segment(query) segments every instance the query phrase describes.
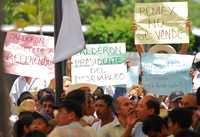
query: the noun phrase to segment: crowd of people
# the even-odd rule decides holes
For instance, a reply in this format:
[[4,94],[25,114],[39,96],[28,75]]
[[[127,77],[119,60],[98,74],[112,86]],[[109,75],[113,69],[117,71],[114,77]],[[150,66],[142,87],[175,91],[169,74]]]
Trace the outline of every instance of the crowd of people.
[[[71,90],[65,85],[65,90],[62,96],[60,103],[55,104],[55,92],[53,88],[45,87],[34,93],[34,94],[27,88],[18,95],[13,96],[14,91],[10,93],[12,108],[10,119],[11,131],[14,137],[148,137],[168,137],[172,136],[177,137],[200,137],[200,88],[197,89],[197,92],[193,92],[185,94],[180,91],[170,93],[169,96],[160,96],[147,93],[141,85],[134,85],[125,96],[118,96],[114,97],[105,93],[101,87],[96,87],[95,90],[86,85],[83,85],[77,88]],[[66,81],[69,85],[69,80]],[[19,88],[18,90],[24,90]]]

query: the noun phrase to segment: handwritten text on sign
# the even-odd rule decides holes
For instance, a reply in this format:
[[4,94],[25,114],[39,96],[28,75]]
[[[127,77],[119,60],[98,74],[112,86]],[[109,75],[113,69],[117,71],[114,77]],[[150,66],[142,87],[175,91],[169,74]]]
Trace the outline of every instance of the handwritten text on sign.
[[143,77],[143,81],[144,87],[147,91],[157,94],[164,95],[169,95],[172,91],[176,91],[189,92],[192,90],[192,80],[190,75],[189,74],[189,70],[192,64],[193,58],[193,56],[189,55],[168,54],[149,54],[147,53],[142,55],[142,69],[144,73]]
[[109,85],[126,84],[126,75],[127,69],[125,64],[122,64],[125,62],[126,56],[126,51],[125,44],[123,43],[116,43],[114,44],[94,44],[86,45],[86,49],[82,51],[78,54],[72,57],[72,82],[75,83],[89,83],[96,84],[102,86]]
[[15,32],[8,32],[6,38],[4,45],[4,60],[6,71],[7,73],[25,76],[27,76],[39,78],[53,78],[54,76],[54,65],[52,61],[53,61],[54,48],[54,41],[53,37],[44,36],[40,35],[34,35]]
[[135,43],[138,44],[157,44],[176,43],[189,43],[189,38],[188,34],[186,30],[186,20],[188,16],[188,13],[187,2],[165,2],[159,3],[161,2],[157,3],[137,3],[135,9],[135,20],[137,25],[137,29],[135,33]]

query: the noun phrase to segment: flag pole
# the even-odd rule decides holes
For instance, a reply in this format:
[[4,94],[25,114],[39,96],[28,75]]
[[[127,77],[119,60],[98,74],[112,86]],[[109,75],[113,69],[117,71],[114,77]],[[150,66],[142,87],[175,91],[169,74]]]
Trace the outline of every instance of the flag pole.
[[[56,95],[55,93],[56,104],[58,104],[60,100],[61,94],[63,90],[63,62],[59,62],[55,64],[55,81]],[[54,0],[54,43],[56,47],[56,44],[57,40],[61,25],[62,19],[62,0]]]

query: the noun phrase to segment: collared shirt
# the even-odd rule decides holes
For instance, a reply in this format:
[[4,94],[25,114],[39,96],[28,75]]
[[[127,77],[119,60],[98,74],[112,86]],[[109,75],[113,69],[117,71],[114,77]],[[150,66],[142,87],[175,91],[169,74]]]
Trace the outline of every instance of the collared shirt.
[[28,84],[23,76],[19,76],[14,82],[11,89],[10,94],[11,101],[16,104],[17,101],[21,94],[26,91],[37,91],[44,88],[48,87],[48,83],[49,84],[47,81],[36,78],[33,78],[30,84]]
[[79,122],[73,122],[68,125],[55,127],[55,129],[47,136],[50,137],[94,137],[90,135]]
[[103,121],[100,120],[98,121],[94,123],[93,122],[92,128],[93,128],[98,132],[101,128],[101,122]]
[[115,119],[110,123],[105,125],[101,128],[97,134],[98,137],[121,137],[125,130],[125,129],[120,123],[117,117],[115,117]]
[[145,135],[142,130],[143,123],[141,122],[137,122],[133,129],[132,128],[132,132],[131,137],[149,137]]

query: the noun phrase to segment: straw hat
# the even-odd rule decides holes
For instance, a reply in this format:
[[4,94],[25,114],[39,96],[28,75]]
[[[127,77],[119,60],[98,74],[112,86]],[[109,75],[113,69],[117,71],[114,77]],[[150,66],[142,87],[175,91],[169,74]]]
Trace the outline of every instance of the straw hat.
[[98,86],[94,84],[86,83],[77,83],[79,84],[75,84],[69,85],[68,92],[68,93],[74,90],[81,88],[89,88],[90,89],[90,93],[92,93],[93,94],[97,88]]
[[167,53],[176,54],[176,51],[172,46],[168,45],[155,45],[151,47],[148,52],[153,53]]
[[34,112],[36,110],[35,101],[32,99],[27,99],[23,101],[23,103],[22,101],[20,105],[16,107],[16,112],[19,113],[27,111]]

